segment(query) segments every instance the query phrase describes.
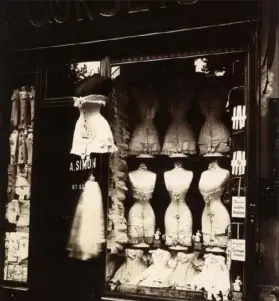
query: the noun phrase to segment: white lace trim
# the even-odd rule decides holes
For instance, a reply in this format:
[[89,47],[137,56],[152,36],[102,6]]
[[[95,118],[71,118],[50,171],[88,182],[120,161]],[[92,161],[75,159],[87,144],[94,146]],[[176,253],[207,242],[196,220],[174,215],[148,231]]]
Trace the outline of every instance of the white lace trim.
[[102,105],[106,105],[107,97],[103,95],[96,94],[92,94],[84,97],[73,97],[74,101],[74,106],[77,107],[83,107],[81,106],[85,103],[97,103]]

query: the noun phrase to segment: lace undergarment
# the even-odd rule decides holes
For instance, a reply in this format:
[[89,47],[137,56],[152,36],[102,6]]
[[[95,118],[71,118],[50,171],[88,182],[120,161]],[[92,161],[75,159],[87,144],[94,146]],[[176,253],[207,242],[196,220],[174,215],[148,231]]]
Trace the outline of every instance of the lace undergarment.
[[189,154],[195,154],[196,152],[196,140],[194,136],[194,134],[189,124],[185,122],[180,124],[174,123],[171,124],[168,129],[165,137],[163,146],[162,150],[162,154],[169,155],[176,154],[174,153]]
[[[180,246],[186,247],[187,246],[191,246],[192,242],[192,227],[193,221],[191,212],[189,208],[185,202],[181,197],[181,193],[172,191],[168,191],[172,194],[172,199],[166,211],[164,222],[165,220],[166,241],[166,245],[175,247]],[[183,195],[186,193],[183,191]]]
[[94,116],[90,118],[90,124],[88,121],[86,116],[88,116],[87,108],[86,104],[93,104],[106,105],[106,97],[99,95],[89,95],[89,96],[77,98],[74,99],[74,106],[79,108],[80,112],[80,116],[76,124],[73,139],[71,154],[75,154],[84,157],[88,156],[92,153],[111,153],[117,151],[117,147],[114,145],[114,141],[112,133],[109,125],[106,119],[102,116],[100,112],[95,111]]
[[150,204],[150,200],[152,196],[153,191],[141,191],[133,188],[133,197],[135,201],[129,212],[128,219],[128,236],[130,244],[139,244],[141,243],[152,244],[154,240],[155,228],[155,215],[153,209]]
[[169,267],[170,253],[167,251],[159,249],[152,251],[152,255],[153,263],[138,277],[132,281],[132,282],[136,283],[141,286],[150,287],[168,287],[172,286],[170,285],[168,280],[172,272],[174,267]]
[[143,117],[144,115],[144,120],[139,123],[133,133],[129,145],[129,154],[139,155],[146,154],[151,155],[158,154],[161,150],[159,142],[159,136],[157,131],[153,123],[153,119],[155,114],[154,112],[155,108],[141,108]]
[[126,259],[124,263],[116,272],[114,276],[110,282],[111,286],[113,284],[119,283],[124,284],[131,282],[135,277],[137,277],[148,268],[147,262],[144,255],[142,250],[140,250],[126,249],[125,251]]
[[226,208],[222,203],[220,199],[224,192],[224,188],[216,190],[212,192],[208,192],[206,193],[201,191],[205,202],[205,206],[202,215],[202,228],[204,245],[207,246],[226,248],[227,244],[227,236],[226,232],[228,227],[230,223],[230,219],[229,214]]
[[199,139],[198,141],[200,153],[203,155],[207,155],[216,153],[227,154],[230,150],[230,134],[228,130],[225,126],[225,125],[219,122],[212,123],[206,122],[205,123],[200,132]]

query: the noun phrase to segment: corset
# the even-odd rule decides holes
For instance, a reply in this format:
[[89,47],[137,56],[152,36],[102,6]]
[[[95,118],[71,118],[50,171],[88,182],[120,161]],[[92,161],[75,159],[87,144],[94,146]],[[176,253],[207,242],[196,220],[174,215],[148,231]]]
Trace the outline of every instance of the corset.
[[159,136],[157,131],[151,119],[146,119],[145,121],[138,125],[134,132],[133,133],[131,140],[129,144],[129,150],[130,154],[138,155],[142,154],[146,154],[151,155],[158,154],[160,151]]
[[192,154],[196,153],[196,141],[194,135],[190,126],[188,123],[176,124],[178,123],[172,123],[169,127],[166,134],[162,150],[162,154],[169,155],[176,154],[174,153],[188,154]]
[[25,130],[20,132],[18,140],[18,156],[17,163],[20,164],[25,164],[27,161],[27,151],[26,146],[27,130],[26,132]]
[[10,224],[16,224],[18,216],[19,216],[20,212],[20,210],[18,200],[14,199],[12,201],[7,204],[6,213],[6,218]]
[[133,197],[135,201],[129,212],[128,219],[128,234],[129,242],[133,244],[138,244],[143,243],[152,244],[154,240],[155,228],[155,215],[153,209],[150,204],[150,200],[152,196],[153,190],[144,192],[144,191],[133,189]]
[[218,189],[212,192],[206,192],[208,193],[200,191],[206,204],[210,203],[212,201],[220,199],[220,198],[223,194],[224,190],[224,188],[219,188],[221,189]]
[[206,122],[203,126],[200,132],[198,143],[199,145],[200,153],[203,155],[208,155],[216,153],[227,154],[230,150],[230,136],[229,132],[226,127],[222,123],[216,122],[212,124]]
[[33,131],[29,131],[27,136],[26,141],[27,157],[27,162],[28,164],[32,164],[33,150]]
[[[84,157],[88,156],[92,153],[111,153],[117,151],[117,147],[114,145],[114,141],[112,133],[109,125],[106,119],[101,115],[100,111],[100,107],[106,103],[105,100],[106,98],[100,95],[92,95],[84,97],[76,98],[74,105],[79,108],[80,114],[76,124],[73,139],[71,154],[75,154]],[[88,104],[92,104],[92,108],[88,107]],[[93,104],[97,105],[94,108]]]
[[24,130],[27,126],[27,118],[26,114],[27,110],[27,102],[29,98],[28,92],[27,92],[25,87],[22,87],[22,91],[19,92],[20,108],[20,119],[19,128],[24,128]]
[[13,128],[17,128],[18,124],[19,114],[19,92],[18,90],[14,90],[11,99],[12,103],[11,114],[11,123],[13,127]]
[[9,139],[10,145],[10,164],[16,164],[18,158],[16,158],[17,152],[18,141],[19,133],[17,130],[14,130],[11,134]]
[[186,194],[186,192],[181,193],[172,191],[174,192],[171,192],[172,200],[168,207],[166,211],[164,220],[165,224],[166,236],[166,245],[174,247],[182,246],[184,247],[191,246],[192,242],[192,227],[193,221],[191,212],[185,201],[181,196]]
[[30,186],[28,181],[23,175],[19,175],[16,177],[15,188],[15,193],[19,196],[19,200],[29,199],[30,195]]
[[206,193],[202,193],[205,201],[205,205],[202,216],[202,223],[203,241],[205,246],[218,247],[225,248],[227,245],[227,228],[230,223],[230,219],[229,214],[225,206],[221,203],[220,197],[223,193],[224,189],[222,188],[213,192],[205,194]]
[[134,188],[133,191],[133,198],[136,202],[144,204],[145,203],[149,202],[152,197],[153,191],[154,190],[146,191],[145,191]]
[[18,221],[17,224],[18,227],[25,227],[29,226],[30,210],[30,203],[29,201],[25,201],[21,204],[20,209],[20,216]]

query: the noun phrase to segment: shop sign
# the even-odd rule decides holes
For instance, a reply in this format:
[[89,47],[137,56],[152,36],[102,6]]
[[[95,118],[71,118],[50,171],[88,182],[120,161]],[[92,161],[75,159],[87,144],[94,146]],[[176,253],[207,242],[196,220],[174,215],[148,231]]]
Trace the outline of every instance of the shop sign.
[[246,214],[246,197],[242,196],[233,196],[232,199],[232,217],[235,218],[245,218]]
[[[94,1],[88,2],[87,0],[71,1],[67,0],[65,1],[59,1],[36,3],[26,3],[26,10],[29,23],[36,27],[40,27],[49,24],[58,23],[56,24],[66,23],[72,21],[95,20],[98,16],[107,17],[112,17],[118,15],[123,12],[127,14],[131,14],[141,12],[148,12],[156,8],[166,8],[169,1],[165,0],[142,1],[141,3],[133,0],[124,1],[120,0],[106,1],[103,2],[99,1]],[[177,0],[171,2],[180,5],[195,4],[200,0]],[[10,12],[14,16],[16,15],[12,13],[13,8],[11,5]],[[10,18],[11,23],[19,20],[14,20]]]
[[86,170],[94,169],[96,166],[96,158],[92,159],[84,159],[76,160],[75,162],[71,162],[70,165],[69,170],[70,172]]
[[246,257],[246,241],[243,239],[232,239],[231,242],[231,259],[235,261],[239,261],[244,262]]

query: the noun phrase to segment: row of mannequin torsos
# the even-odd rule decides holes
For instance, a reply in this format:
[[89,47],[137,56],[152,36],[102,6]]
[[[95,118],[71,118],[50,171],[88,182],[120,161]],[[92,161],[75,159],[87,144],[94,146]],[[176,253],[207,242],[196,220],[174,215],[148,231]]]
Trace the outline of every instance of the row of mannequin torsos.
[[[185,120],[184,116],[188,109],[189,104],[185,100],[171,103],[169,109],[172,121],[167,130],[164,140],[162,151],[159,142],[159,136],[153,122],[157,109],[156,103],[146,105],[145,102],[141,102],[141,106],[139,106],[139,122],[132,135],[129,145],[129,149],[131,153],[139,154],[145,152],[150,154],[159,153],[170,155],[182,153],[189,154],[196,154],[196,138],[190,124]],[[220,119],[220,102],[212,100],[205,104],[201,104],[201,109],[205,118],[205,122],[200,131],[198,141],[200,152],[204,155],[208,153],[227,153],[229,150],[230,135],[228,130],[224,124]]]
[[[182,250],[187,250],[191,245],[193,220],[191,212],[185,200],[187,193],[193,179],[193,172],[183,168],[178,161],[173,169],[165,172],[164,177],[165,185],[169,193],[171,200],[164,217],[166,245],[171,249]],[[204,171],[201,176],[199,183],[199,189],[205,201],[205,206],[202,215],[202,229],[204,244],[209,246],[211,245],[217,247],[222,245],[222,241],[215,236],[223,237],[230,222],[230,217],[228,211],[222,203],[221,198],[226,184],[229,178],[229,171],[220,167],[217,162],[213,162],[209,166],[208,170]],[[138,169],[129,173],[129,178],[133,192],[134,203],[129,212],[128,219],[128,233],[131,244],[137,247],[147,247],[153,242],[155,231],[155,215],[150,203],[155,186],[157,175],[153,172],[149,171],[144,164],[140,164]]]

